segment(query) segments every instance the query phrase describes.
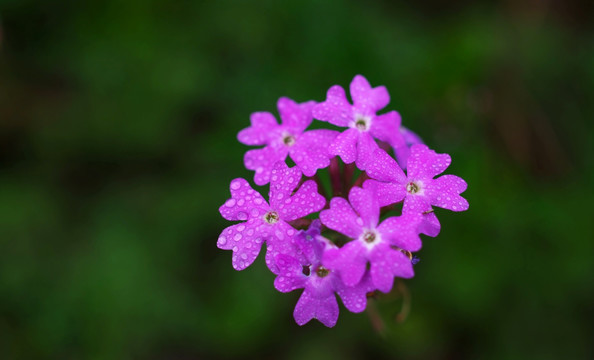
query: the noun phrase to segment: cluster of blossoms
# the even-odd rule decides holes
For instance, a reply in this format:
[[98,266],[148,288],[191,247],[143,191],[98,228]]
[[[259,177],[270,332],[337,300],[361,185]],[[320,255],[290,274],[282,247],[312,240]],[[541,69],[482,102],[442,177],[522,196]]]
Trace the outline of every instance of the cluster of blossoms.
[[[315,318],[330,328],[336,324],[339,310],[336,293],[348,310],[357,313],[366,309],[368,294],[377,290],[386,293],[391,291],[395,277],[410,278],[414,276],[413,266],[417,259],[411,255],[422,247],[420,234],[436,237],[440,230],[440,224],[433,210],[434,206],[456,211],[468,210],[468,202],[460,195],[467,187],[465,180],[453,175],[438,176],[450,165],[450,155],[437,153],[427,147],[417,135],[402,126],[399,114],[394,111],[378,114],[389,102],[389,94],[384,86],[372,88],[364,76],[356,75],[350,85],[351,105],[342,86],[331,86],[324,102],[309,101],[299,104],[287,98],[280,98],[277,105],[281,123],[269,112],[258,112],[251,114],[251,126],[238,132],[238,140],[244,144],[264,147],[247,151],[244,158],[245,168],[255,171],[254,182],[261,186],[269,184],[268,201],[242,178],[232,180],[230,186],[231,197],[218,209],[224,218],[238,223],[225,228],[217,240],[219,249],[232,250],[232,265],[237,270],[243,270],[253,263],[265,242],[266,246],[265,264],[276,276],[274,287],[282,293],[304,288],[295,308],[293,317],[300,326]],[[319,170],[326,169],[329,176],[333,197],[327,201]],[[345,129],[341,132],[327,129],[308,130],[314,119]],[[295,163],[291,168],[287,163],[287,156]]]

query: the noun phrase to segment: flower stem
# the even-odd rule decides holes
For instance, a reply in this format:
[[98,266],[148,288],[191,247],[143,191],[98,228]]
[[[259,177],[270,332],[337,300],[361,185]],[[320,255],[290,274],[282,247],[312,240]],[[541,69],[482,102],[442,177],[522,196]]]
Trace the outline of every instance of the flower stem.
[[332,186],[333,196],[342,196],[342,189],[340,169],[340,165],[338,160],[338,156],[331,159],[329,170]]
[[351,187],[354,172],[355,168],[355,163],[350,163],[352,164],[345,164],[343,170],[343,193],[348,193]]

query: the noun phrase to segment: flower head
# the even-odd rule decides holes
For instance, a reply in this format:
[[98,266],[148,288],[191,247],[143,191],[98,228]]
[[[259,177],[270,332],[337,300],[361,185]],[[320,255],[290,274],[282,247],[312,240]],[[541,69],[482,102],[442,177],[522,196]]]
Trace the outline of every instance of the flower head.
[[288,154],[306,176],[313,176],[317,170],[329,166],[328,146],[339,133],[335,131],[323,129],[319,130],[305,131],[312,121],[311,110],[316,103],[312,101],[299,104],[288,98],[283,97],[278,100],[277,106],[282,123],[278,124],[273,115],[267,112],[256,112],[251,115],[251,126],[240,131],[238,135],[239,141],[247,145],[265,145],[265,148],[250,150],[244,155],[244,163],[247,169],[255,170],[254,180],[257,185],[264,185],[269,182],[273,167],[276,162],[285,160]]
[[399,114],[393,111],[380,115],[376,113],[389,103],[390,98],[385,86],[372,88],[367,80],[362,75],[356,75],[350,85],[350,93],[353,100],[352,106],[348,101],[344,89],[338,85],[333,86],[327,91],[327,100],[313,107],[313,116],[317,119],[328,122],[336,126],[349,128],[342,133],[330,144],[329,151],[332,156],[339,156],[346,163],[356,162],[357,167],[363,170],[378,146],[374,139],[378,139],[390,143],[404,143],[395,138],[402,138],[399,129],[401,121]]
[[299,184],[302,174],[296,167],[290,168],[283,162],[278,162],[272,170],[269,197],[270,202],[266,202],[260,194],[251,188],[247,181],[240,178],[232,181],[230,187],[232,197],[223,204],[219,210],[224,218],[231,221],[244,221],[238,224],[227,227],[218,238],[217,246],[222,249],[233,251],[232,263],[235,270],[242,270],[251,265],[257,256],[263,243],[267,244],[266,262],[272,272],[276,272],[276,266],[274,262],[274,256],[280,253],[297,255],[294,237],[297,232],[288,222],[321,210],[327,201],[317,192],[317,184],[311,180],[304,182],[294,194],[293,192]]

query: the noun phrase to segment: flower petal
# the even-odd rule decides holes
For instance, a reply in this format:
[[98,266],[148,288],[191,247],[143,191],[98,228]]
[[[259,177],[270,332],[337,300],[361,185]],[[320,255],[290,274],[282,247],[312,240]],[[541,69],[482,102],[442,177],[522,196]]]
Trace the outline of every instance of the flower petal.
[[289,168],[284,161],[280,161],[276,163],[272,169],[270,179],[269,201],[272,208],[276,210],[280,210],[280,208],[291,195],[299,183],[302,176],[302,174],[298,167]]
[[459,195],[460,193],[465,191],[467,187],[466,182],[460,177],[453,175],[444,175],[434,180],[428,189],[427,189],[432,205],[454,211],[464,211],[468,209],[469,205],[466,199]]
[[420,238],[418,229],[423,219],[421,214],[409,212],[397,217],[391,217],[386,219],[378,226],[378,230],[381,234],[383,239],[388,240],[390,244],[409,251],[416,251],[420,250],[422,243]]
[[349,201],[353,208],[359,215],[363,221],[363,225],[368,228],[375,228],[378,222],[380,210],[376,194],[372,189],[365,189],[358,187],[353,187],[348,195]]
[[391,291],[393,285],[394,277],[410,278],[414,276],[414,273],[410,259],[400,251],[392,249],[386,244],[378,244],[371,252],[370,257],[371,267],[370,272],[373,284],[379,290],[385,293],[387,293]]
[[324,254],[322,263],[323,263],[325,267],[338,271],[343,282],[348,286],[355,286],[360,282],[365,272],[367,263],[366,252],[367,251],[359,241],[351,241],[339,249],[329,249]]
[[362,115],[370,115],[385,107],[390,102],[390,97],[387,89],[383,86],[379,86],[373,89],[366,78],[361,75],[356,75],[350,84],[350,93],[353,100],[354,107],[361,112]]
[[379,148],[372,136],[369,132],[363,132],[358,136],[357,147],[357,153],[356,166],[361,170],[365,170],[367,165],[373,158],[373,153]]
[[225,220],[236,221],[242,221],[252,217],[256,217],[263,214],[269,208],[268,204],[258,192],[252,189],[248,182],[242,178],[238,178],[231,181],[230,187],[231,197],[219,209],[219,211]]
[[403,137],[399,130],[401,122],[401,118],[398,112],[394,111],[387,112],[389,113],[376,116],[371,123],[370,131],[373,136],[379,140],[387,142],[391,144],[398,143],[404,143]]
[[437,236],[439,234],[441,226],[426,196],[409,195],[405,198],[403,206],[402,214],[410,213],[423,214],[424,219],[419,228],[420,233],[433,237]]
[[335,85],[330,88],[327,93],[327,100],[314,106],[312,113],[313,113],[313,117],[319,120],[328,122],[334,125],[342,127],[347,127],[353,119],[352,107],[348,101],[344,90],[341,86]]
[[337,292],[346,308],[353,313],[359,313],[365,310],[367,302],[367,293],[375,289],[374,288],[369,275],[365,275],[361,281],[356,285],[352,287],[346,286],[338,277],[335,281],[339,283],[335,287],[337,288]]
[[373,179],[385,182],[393,182],[403,184],[406,182],[406,176],[398,164],[387,152],[382,149],[378,149],[374,151],[372,159],[366,166],[365,172]]
[[286,97],[281,97],[276,104],[282,121],[282,125],[295,135],[301,134],[311,123],[313,120],[312,113],[312,107],[316,104],[313,100],[302,104],[299,104],[292,100]]
[[338,304],[335,296],[333,293],[329,296],[324,298],[318,298],[309,293],[306,289],[302,294],[297,303],[293,313],[295,321],[301,326],[313,319],[318,319],[323,324],[328,327],[333,327],[336,323],[338,318],[339,310]]
[[256,184],[261,186],[267,184],[270,180],[271,173],[274,166],[277,162],[285,160],[288,150],[283,147],[276,147],[268,146],[261,149],[255,149],[247,151],[244,157],[244,164],[248,170],[255,170],[254,180]]
[[317,170],[328,167],[330,163],[330,158],[332,157],[329,153],[328,149],[330,145],[340,133],[332,130],[320,129],[322,130],[314,130],[305,132],[298,138],[297,142],[289,151],[291,157],[296,164],[306,176],[310,177],[314,176]]
[[343,162],[347,164],[353,163],[357,158],[357,142],[360,133],[357,129],[349,128],[337,136],[333,142],[330,145],[328,149],[330,155],[335,156],[340,156]]
[[401,202],[406,196],[406,191],[403,185],[395,183],[385,183],[374,180],[366,180],[363,185],[363,189],[369,189],[373,188],[376,194],[378,201],[379,206],[382,207],[390,205]]
[[362,233],[362,226],[357,222],[358,216],[346,199],[340,197],[336,197],[331,200],[329,209],[320,212],[320,219],[324,225],[331,229],[343,234],[351,238],[356,238]]
[[278,202],[275,206],[281,216],[282,219],[286,221],[292,221],[319,211],[326,205],[326,199],[317,192],[317,186],[316,182],[312,180],[309,180],[302,184],[302,185],[294,195],[286,199],[282,202]]
[[265,224],[261,227],[263,232],[266,232],[266,237],[267,251],[265,257],[266,266],[275,274],[279,274],[279,269],[276,263],[276,257],[280,254],[290,255],[295,258],[300,262],[305,262],[303,255],[299,250],[296,243],[297,230],[284,221],[280,220],[278,223],[271,225]]
[[240,142],[247,145],[263,145],[268,143],[273,132],[278,126],[278,124],[274,116],[268,112],[255,112],[250,115],[251,126],[240,131],[237,137]]
[[422,144],[416,144],[411,147],[411,152],[407,162],[407,173],[408,179],[414,180],[423,179],[430,179],[442,173],[451,164],[451,157],[447,154],[439,154]]
[[234,270],[243,270],[253,263],[259,253],[264,240],[263,235],[260,231],[257,221],[251,220],[249,222],[233,225],[223,230],[217,241],[217,247],[221,249],[233,251],[232,263]]
[[275,262],[279,271],[279,275],[274,279],[274,285],[277,290],[284,293],[292,291],[296,289],[303,288],[308,278],[302,271],[302,266],[300,262],[292,256],[283,254],[280,254],[275,257]]

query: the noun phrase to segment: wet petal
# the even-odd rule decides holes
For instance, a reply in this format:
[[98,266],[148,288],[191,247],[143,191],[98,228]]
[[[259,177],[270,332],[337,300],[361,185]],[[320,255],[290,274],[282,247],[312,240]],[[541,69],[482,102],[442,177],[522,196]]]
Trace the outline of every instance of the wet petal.
[[298,301],[294,310],[294,318],[298,325],[304,325],[312,319],[318,319],[323,324],[328,327],[333,327],[337,322],[339,311],[338,303],[334,294],[324,298],[318,298],[312,295],[306,289],[302,294]]
[[347,127],[353,119],[352,107],[347,100],[344,89],[340,85],[335,85],[330,88],[327,93],[327,100],[314,106],[312,113],[313,113],[313,117],[319,120],[326,121],[334,125],[342,127]]
[[321,211],[320,218],[323,224],[329,228],[352,238],[356,238],[362,233],[362,225],[357,221],[359,217],[345,198],[336,197],[331,200],[329,209]]
[[237,137],[240,142],[247,145],[264,145],[268,143],[272,134],[278,126],[278,124],[274,116],[268,112],[255,112],[250,115],[251,126],[240,131]]
[[354,162],[357,158],[357,142],[360,134],[358,130],[351,128],[346,130],[337,136],[335,140],[331,143],[328,149],[330,155],[335,156],[339,156],[343,162],[349,164]]

